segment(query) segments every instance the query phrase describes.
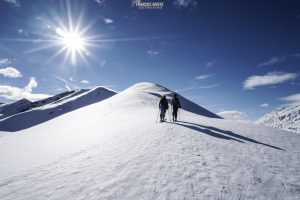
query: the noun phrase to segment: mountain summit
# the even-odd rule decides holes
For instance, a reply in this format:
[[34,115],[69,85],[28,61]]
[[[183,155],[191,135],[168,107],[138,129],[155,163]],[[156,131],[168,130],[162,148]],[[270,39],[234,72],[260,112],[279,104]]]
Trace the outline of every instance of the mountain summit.
[[[123,92],[134,92],[136,96],[137,99],[140,99],[141,103],[146,104],[153,107],[157,107],[158,110],[158,105],[160,98],[164,95],[166,95],[170,105],[171,101],[175,92],[168,89],[160,85],[147,82],[143,82],[134,85]],[[223,118],[219,116],[198,105],[191,101],[185,98],[179,94],[177,94],[181,104],[183,110],[190,112],[207,117],[214,118]]]

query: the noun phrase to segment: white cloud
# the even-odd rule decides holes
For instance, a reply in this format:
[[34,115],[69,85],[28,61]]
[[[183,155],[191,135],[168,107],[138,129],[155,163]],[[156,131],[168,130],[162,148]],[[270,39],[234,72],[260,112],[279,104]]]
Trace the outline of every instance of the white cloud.
[[2,65],[3,63],[3,65],[7,64],[11,64],[11,60],[6,58],[0,58],[0,65]]
[[149,55],[151,57],[160,55],[160,52],[159,51],[149,50],[147,51],[147,55]]
[[270,72],[265,75],[261,76],[257,76],[259,75],[249,77],[244,81],[243,85],[244,89],[254,89],[254,87],[268,85],[272,85],[282,83],[287,81],[296,79],[298,75],[297,73],[288,73],[278,72],[274,71],[276,72]]
[[205,66],[205,67],[209,68],[215,66],[216,62],[217,61],[210,61],[206,63]]
[[69,77],[69,80],[72,82],[75,80],[71,77]]
[[246,116],[246,113],[234,110],[229,110],[227,111],[223,111],[216,114],[226,119],[235,120],[244,120]]
[[298,94],[295,94],[281,98],[281,100],[286,102],[287,104],[291,105],[300,104],[300,93],[296,93]]
[[276,64],[282,62],[287,58],[283,56],[281,57],[272,57],[267,61],[259,64],[258,67],[268,66]]
[[4,76],[4,77],[13,78],[17,78],[22,77],[22,76],[21,72],[16,69],[12,67],[8,67],[0,69],[0,74]]
[[84,84],[88,84],[91,83],[87,80],[82,80],[81,83]]
[[2,0],[2,1],[13,4],[14,6],[18,7],[22,6],[20,4],[20,1],[18,0]]
[[196,77],[194,77],[198,80],[204,80],[209,78],[212,77],[212,74],[206,74],[204,75],[200,75]]
[[261,107],[269,107],[269,104],[265,103],[264,103],[259,106]]
[[20,88],[6,85],[0,85],[0,96],[10,100],[21,100],[19,99],[25,98],[31,101],[34,101],[49,97],[49,95],[45,94],[36,94],[32,93],[33,88],[35,88],[39,85],[38,84],[34,77],[31,77],[29,82],[24,88]]
[[107,24],[111,24],[115,22],[111,19],[109,18],[103,18],[103,21]]
[[174,4],[178,9],[183,8],[187,8],[191,10],[192,9],[196,7],[197,7],[198,2],[195,0],[175,0],[174,3]]
[[176,92],[182,92],[192,90],[204,89],[208,89],[213,88],[219,86],[219,84],[211,84],[213,85],[199,86],[195,86],[189,87],[182,89],[176,90]]
[[34,77],[31,77],[29,82],[24,88],[24,90],[31,93],[33,88],[35,88],[39,85],[38,84]]
[[105,0],[93,0],[100,5],[104,5],[105,4]]

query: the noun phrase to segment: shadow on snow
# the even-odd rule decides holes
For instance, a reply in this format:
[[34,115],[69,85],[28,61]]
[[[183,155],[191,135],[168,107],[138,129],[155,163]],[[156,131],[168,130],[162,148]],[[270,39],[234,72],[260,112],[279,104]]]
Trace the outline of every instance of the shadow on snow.
[[223,139],[229,140],[233,140],[238,142],[245,143],[244,141],[251,142],[253,143],[262,145],[279,150],[285,150],[278,147],[264,143],[258,141],[232,132],[230,131],[222,130],[215,127],[210,126],[206,126],[189,122],[181,121],[177,121],[180,123],[174,123],[174,124],[182,126],[199,132],[218,138]]

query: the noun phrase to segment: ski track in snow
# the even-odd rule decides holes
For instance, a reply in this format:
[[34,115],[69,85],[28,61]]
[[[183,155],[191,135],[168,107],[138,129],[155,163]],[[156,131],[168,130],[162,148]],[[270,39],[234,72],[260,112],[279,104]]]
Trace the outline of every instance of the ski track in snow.
[[[118,125],[110,125],[109,133],[115,133],[110,137],[96,137],[94,143],[90,143],[84,148],[80,150],[75,150],[34,167],[29,167],[0,179],[0,200],[75,199],[89,199],[93,200],[106,199],[112,200],[117,199],[176,199],[180,200],[207,199],[299,199],[300,193],[300,151],[299,147],[300,137],[294,134],[269,128],[264,126],[218,119],[211,119],[182,111],[182,122],[154,123],[157,116],[156,110],[131,111],[130,115],[138,117],[129,119],[129,115],[111,110],[115,109],[109,101],[109,107],[103,115],[102,124],[96,119],[95,124],[105,125],[109,117],[118,121]],[[147,118],[142,115],[145,111],[149,113]],[[107,134],[98,129],[99,134]],[[0,140],[10,136],[6,134]]]

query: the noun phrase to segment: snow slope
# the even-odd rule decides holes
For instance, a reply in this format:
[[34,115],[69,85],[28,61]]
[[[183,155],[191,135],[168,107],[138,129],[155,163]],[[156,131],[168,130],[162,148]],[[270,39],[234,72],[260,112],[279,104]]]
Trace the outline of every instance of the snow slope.
[[300,133],[300,105],[294,105],[292,106],[276,108],[274,111],[265,115],[258,120],[258,123],[260,123],[270,127],[277,128],[288,131],[297,132],[295,133]]
[[23,99],[14,103],[6,105],[0,108],[0,112],[2,112],[4,117],[1,119],[0,117],[0,131],[17,131],[34,126],[57,117],[66,113],[97,102],[101,101],[114,95],[116,92],[110,90],[102,87],[98,87],[92,90],[84,89],[67,92],[62,93],[49,98],[34,102],[31,102],[25,99]]
[[209,117],[203,115],[181,110],[180,122],[156,123],[159,97],[164,94],[171,93],[167,89],[150,83],[141,83],[98,103],[93,104],[65,114],[41,124],[22,131],[3,135],[0,139],[0,199],[92,199],[123,199],[133,200],[144,199],[294,199],[299,199],[300,193],[300,158],[299,135],[264,126]]
[[14,102],[10,104],[3,104],[0,108],[0,119],[2,119],[15,114],[21,112],[23,112],[27,110],[32,108],[32,102],[26,99],[21,99],[21,100]]
[[58,102],[69,98],[80,94],[87,91],[89,91],[85,89],[81,89],[79,90],[67,91],[48,98],[32,102],[26,99],[22,99],[18,101],[12,103],[4,104],[0,105],[0,119],[2,119],[13,115],[16,114],[27,111],[34,108],[43,106],[52,103]]

